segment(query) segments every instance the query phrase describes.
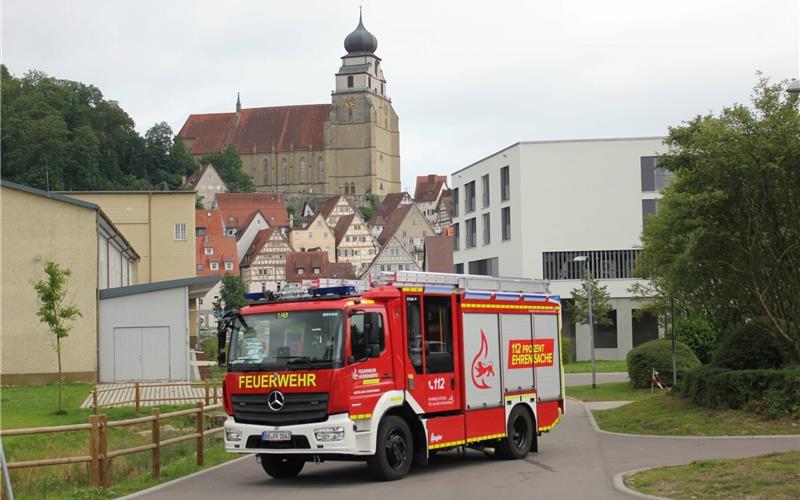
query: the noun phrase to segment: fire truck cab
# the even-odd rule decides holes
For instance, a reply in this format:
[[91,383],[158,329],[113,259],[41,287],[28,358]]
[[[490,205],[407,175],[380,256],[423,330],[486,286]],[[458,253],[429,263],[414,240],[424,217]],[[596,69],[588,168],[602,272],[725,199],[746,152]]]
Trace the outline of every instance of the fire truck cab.
[[225,445],[228,452],[255,454],[266,473],[277,478],[295,477],[308,461],[365,460],[372,474],[381,481],[403,478],[413,463],[426,464],[429,456],[439,450],[466,447],[491,450],[505,458],[521,458],[538,449],[538,436],[555,427],[564,409],[560,340],[560,298],[549,294],[547,281],[450,274],[401,271],[378,273],[372,288],[364,292],[319,289],[312,297],[277,300],[250,305],[219,324],[229,337],[226,375],[224,383]]

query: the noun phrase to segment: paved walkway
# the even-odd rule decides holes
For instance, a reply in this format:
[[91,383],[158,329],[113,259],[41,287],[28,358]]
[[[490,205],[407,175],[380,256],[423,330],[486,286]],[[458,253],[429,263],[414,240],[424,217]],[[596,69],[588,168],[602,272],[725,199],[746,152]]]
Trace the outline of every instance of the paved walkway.
[[[140,406],[178,405],[201,401],[205,402],[205,385],[191,385],[187,382],[154,381],[140,384]],[[100,407],[115,406],[135,406],[136,396],[135,384],[131,383],[98,384],[96,387],[98,391],[98,403]],[[93,408],[93,398],[91,392],[82,404],[80,408]],[[209,389],[209,403],[214,405],[214,390],[212,385]],[[217,388],[217,402],[221,402],[221,389]]]

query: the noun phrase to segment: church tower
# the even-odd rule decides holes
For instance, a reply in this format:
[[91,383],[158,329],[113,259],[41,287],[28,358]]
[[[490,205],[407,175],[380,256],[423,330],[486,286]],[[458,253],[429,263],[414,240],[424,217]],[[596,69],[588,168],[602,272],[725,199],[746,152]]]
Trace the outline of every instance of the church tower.
[[342,64],[335,76],[335,90],[332,94],[332,106],[325,133],[328,164],[333,166],[328,186],[330,191],[346,194],[362,194],[371,193],[382,196],[388,193],[400,191],[400,164],[398,118],[387,95],[387,84],[379,57],[375,55],[378,44],[376,37],[365,28],[360,13],[358,27],[345,38],[344,44],[347,54],[342,57]]

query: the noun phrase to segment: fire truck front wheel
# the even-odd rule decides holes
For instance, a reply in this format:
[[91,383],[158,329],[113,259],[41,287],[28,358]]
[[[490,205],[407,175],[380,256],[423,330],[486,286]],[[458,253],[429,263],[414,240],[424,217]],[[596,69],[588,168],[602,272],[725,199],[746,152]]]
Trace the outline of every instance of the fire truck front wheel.
[[264,471],[270,476],[277,479],[286,479],[296,477],[301,471],[305,464],[305,460],[301,458],[287,456],[260,454],[260,463]]
[[413,455],[413,442],[409,425],[400,417],[393,414],[383,419],[379,427],[377,439],[376,453],[367,460],[369,470],[376,479],[386,481],[399,479],[405,476],[408,472],[412,463]]
[[497,450],[500,457],[507,459],[521,459],[525,457],[531,449],[535,436],[531,417],[527,410],[521,405],[517,405],[510,413],[507,425],[507,435],[501,442]]

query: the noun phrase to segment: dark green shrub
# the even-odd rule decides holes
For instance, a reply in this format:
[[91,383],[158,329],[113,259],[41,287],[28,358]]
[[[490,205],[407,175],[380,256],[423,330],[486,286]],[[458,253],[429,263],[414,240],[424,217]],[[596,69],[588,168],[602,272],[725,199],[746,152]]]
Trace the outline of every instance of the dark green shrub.
[[561,342],[561,346],[562,360],[564,364],[568,364],[575,361],[574,350],[574,338],[570,337],[562,337]]
[[[627,356],[628,372],[632,384],[637,388],[650,387],[653,367],[657,371],[662,382],[669,385],[672,380],[672,345],[671,340],[663,339],[658,339],[644,343],[630,351]],[[698,367],[701,363],[689,347],[680,342],[676,342],[676,365],[678,380],[689,370]]]
[[218,354],[218,340],[216,336],[211,336],[201,339],[197,344],[197,349],[203,352],[204,359],[207,361],[216,361]]
[[800,367],[796,366],[782,369],[732,370],[706,365],[688,372],[679,385],[676,392],[691,399],[694,404],[717,409],[741,409],[759,414],[767,418],[800,417]]
[[694,353],[702,363],[710,363],[713,351],[716,349],[719,343],[719,337],[717,332],[709,322],[702,318],[685,318],[678,321],[675,326],[676,339],[690,347]]
[[750,322],[740,325],[724,337],[712,358],[712,364],[716,366],[735,370],[780,368],[786,365],[791,358],[790,349],[785,340],[774,331],[774,325],[765,318],[756,318]]

